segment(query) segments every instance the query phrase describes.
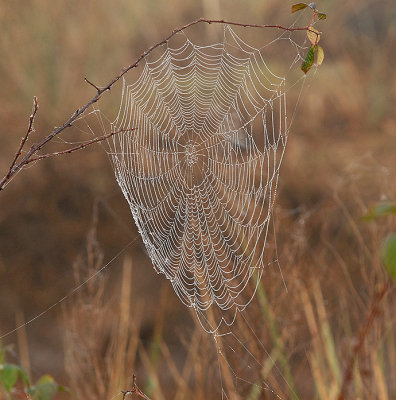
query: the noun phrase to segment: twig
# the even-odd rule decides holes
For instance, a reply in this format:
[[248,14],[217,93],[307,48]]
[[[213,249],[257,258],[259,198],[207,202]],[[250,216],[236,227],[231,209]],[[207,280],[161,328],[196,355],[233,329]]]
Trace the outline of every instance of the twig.
[[364,344],[365,340],[376,317],[379,313],[380,309],[379,308],[381,302],[390,288],[390,284],[388,281],[377,294],[377,295],[372,306],[365,323],[359,334],[358,342],[357,343],[352,354],[351,355],[344,372],[343,380],[339,395],[338,394],[337,400],[345,400],[348,387],[352,379],[353,375],[353,368],[356,360],[361,351]]
[[22,139],[20,144],[17,150],[14,158],[11,164],[8,173],[4,178],[9,179],[12,173],[12,171],[18,159],[22,152],[22,150],[29,137],[29,136],[33,131],[34,133],[34,122],[38,109],[38,101],[36,96],[34,97],[33,98],[33,106],[32,113],[29,118],[28,128],[26,133]]
[[85,77],[84,80],[86,82],[90,85],[94,87],[97,91],[99,91],[102,89],[100,88],[96,85],[94,84]]
[[74,147],[70,148],[66,150],[50,153],[45,154],[35,157],[32,158],[27,161],[25,165],[26,165],[32,162],[38,161],[42,159],[68,154],[70,154],[76,151],[81,150],[95,143],[101,142],[121,132],[126,132],[126,131],[130,132],[135,130],[137,128],[134,128],[130,129],[124,129],[116,131],[110,133],[82,143]]
[[[164,39],[153,45],[139,56],[136,61],[125,68],[106,85],[100,88],[85,78],[86,82],[95,88],[96,94],[86,104],[79,108],[59,127],[54,128],[51,132],[38,143],[33,145],[19,162],[17,162],[30,133],[32,132],[34,119],[36,115],[38,106],[36,96],[34,99],[34,106],[33,113],[30,118],[28,131],[17,151],[7,174],[0,180],[0,192],[7,185],[14,175],[31,162],[44,158],[50,157],[49,153],[43,156],[36,156],[39,151],[50,141],[66,129],[72,126],[76,119],[84,113],[87,109],[98,101],[103,93],[110,90],[113,85],[117,82],[128,72],[132,69],[137,67],[141,61],[157,48],[167,43],[174,36],[192,26],[200,23],[215,24],[221,24],[233,26],[238,26],[246,28],[273,28],[291,32],[298,31],[306,31],[311,30],[310,25],[298,28],[290,28],[279,25],[259,24],[247,24],[231,21],[200,18],[174,30]],[[59,152],[53,155],[58,155],[68,153],[67,150],[65,153]]]
[[148,397],[142,392],[140,390],[137,386],[136,383],[136,377],[137,376],[133,375],[133,382],[132,389],[130,390],[121,391],[121,392],[123,395],[123,400],[125,400],[126,396],[129,394],[135,394],[140,398],[146,400],[152,400]]

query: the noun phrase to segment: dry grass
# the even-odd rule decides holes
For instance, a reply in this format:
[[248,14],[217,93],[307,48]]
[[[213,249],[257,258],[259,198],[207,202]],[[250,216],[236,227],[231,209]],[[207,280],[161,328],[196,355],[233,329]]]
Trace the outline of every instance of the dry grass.
[[[283,399],[336,399],[346,366],[377,292],[386,281],[380,262],[379,248],[382,238],[396,227],[394,218],[364,224],[359,218],[379,199],[396,199],[394,147],[396,124],[393,108],[396,98],[396,83],[392,49],[396,46],[394,25],[395,7],[392,0],[361,2],[322,1],[317,5],[329,15],[322,41],[326,52],[326,61],[306,92],[295,121],[282,169],[275,220],[280,263],[288,288],[286,293],[277,265],[269,266],[255,301],[235,326],[235,335],[218,338],[222,353],[218,355],[212,337],[203,333],[161,277],[155,274],[139,240],[128,254],[112,263],[107,274],[91,282],[63,305],[62,324],[54,313],[27,328],[29,353],[20,335],[21,357],[30,361],[33,376],[49,371],[61,382],[69,385],[74,398],[110,399],[131,386],[133,373],[141,390],[153,399],[219,399],[223,387],[229,398],[254,400],[276,398],[273,391]],[[55,2],[39,0],[28,3],[20,1],[0,5],[0,48],[3,56],[0,62],[1,171],[5,171],[25,127],[33,95],[39,96],[40,107],[36,130],[45,133],[91,96],[92,88],[82,82],[85,75],[96,83],[105,82],[142,51],[177,26],[201,16],[212,17],[218,12],[226,19],[260,22],[289,22],[288,6],[282,7],[275,1],[245,1],[243,7],[236,1],[197,2],[163,1],[134,2],[117,0],[111,8],[106,0]],[[38,164],[20,174],[1,195],[0,234],[0,321],[2,332],[14,328],[14,309],[24,309],[26,319],[46,308],[102,264],[103,256],[107,261],[137,234],[128,210],[114,182],[111,168],[103,152],[92,149],[74,156]],[[395,295],[394,289],[385,297],[356,362],[348,398],[385,400],[396,398],[396,389],[392,373],[396,368]],[[89,232],[87,248],[81,251],[95,198],[100,198],[97,231]],[[116,93],[102,102],[106,113],[111,116],[118,106]],[[59,338],[64,338],[65,352],[62,360]],[[85,255],[70,269],[78,253]],[[207,30],[200,32],[203,38],[210,36]]]
[[[388,280],[379,262],[378,249],[382,238],[393,222],[368,224],[360,222],[359,217],[367,211],[362,192],[367,175],[355,174],[363,169],[364,165],[355,165],[350,171],[345,173],[343,181],[329,200],[314,212],[302,213],[296,218],[279,209],[277,219],[282,227],[289,218],[294,219],[279,250],[282,269],[287,281],[287,293],[277,270],[269,270],[259,287],[256,299],[236,322],[230,335],[216,337],[216,343],[212,336],[204,333],[199,323],[186,327],[183,321],[169,321],[166,316],[171,312],[167,300],[170,295],[167,285],[158,294],[158,307],[149,339],[141,339],[144,332],[141,322],[142,301],[131,300],[130,288],[136,286],[136,276],[131,272],[130,259],[124,262],[121,287],[113,300],[104,302],[104,278],[96,280],[75,298],[64,315],[66,364],[72,390],[77,398],[111,398],[121,390],[130,387],[132,373],[136,374],[142,391],[152,399],[196,399],[219,398],[222,390],[231,399],[297,399],[317,398],[322,399],[336,399],[340,391],[347,364],[354,351],[359,334],[374,302],[376,294]],[[396,345],[394,309],[396,292],[392,290],[385,298],[358,354],[346,398],[373,399],[391,399],[396,395],[396,389],[391,377],[395,364]],[[98,258],[92,230],[88,242],[88,265],[94,263],[88,270],[89,275],[99,267],[94,262]],[[165,324],[175,324],[172,329],[179,333],[175,340],[163,333]],[[369,170],[384,184],[383,172],[372,164]],[[76,265],[76,271],[85,270],[84,263]],[[342,227],[334,223],[342,218],[346,221]],[[364,160],[366,168],[369,160]]]

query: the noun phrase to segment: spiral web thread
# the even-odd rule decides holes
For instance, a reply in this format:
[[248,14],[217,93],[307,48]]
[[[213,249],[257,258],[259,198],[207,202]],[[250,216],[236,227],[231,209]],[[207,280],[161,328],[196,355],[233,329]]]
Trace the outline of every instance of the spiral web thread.
[[[186,306],[193,307],[205,329],[214,333],[222,323],[232,324],[237,311],[243,310],[251,301],[267,261],[264,256],[281,164],[287,140],[288,129],[286,111],[286,78],[274,74],[268,66],[262,49],[256,49],[243,42],[230,27],[225,26],[223,42],[207,46],[194,45],[183,33],[183,44],[173,48],[168,44],[157,60],[146,60],[140,76],[132,85],[124,83],[120,110],[110,129],[119,132],[110,139],[110,153],[117,181],[129,205],[145,246],[156,271],[163,274],[170,280],[177,295]],[[289,33],[279,36],[294,44]],[[293,64],[299,60],[299,46],[295,45],[297,52]]]

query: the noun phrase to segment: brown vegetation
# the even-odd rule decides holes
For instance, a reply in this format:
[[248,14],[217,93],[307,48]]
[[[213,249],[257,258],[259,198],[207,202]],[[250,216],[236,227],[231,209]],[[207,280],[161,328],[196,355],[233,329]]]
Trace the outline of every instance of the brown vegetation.
[[[218,356],[211,336],[204,333],[175,296],[168,282],[153,271],[125,202],[114,180],[112,169],[104,151],[98,145],[62,158],[41,161],[19,174],[0,197],[0,328],[3,333],[15,328],[15,314],[28,320],[54,303],[132,241],[132,245],[101,274],[55,308],[26,327],[29,353],[20,336],[18,348],[9,355],[17,362],[29,363],[32,376],[48,372],[71,389],[73,398],[108,399],[131,387],[134,373],[141,391],[154,399],[219,399],[222,387],[231,398],[250,399],[276,398],[335,399],[339,394],[346,369],[375,300],[388,281],[380,264],[379,247],[385,235],[396,228],[394,218],[367,223],[360,220],[372,204],[385,199],[396,200],[395,163],[396,120],[393,110],[396,98],[396,80],[392,49],[396,47],[395,8],[392,0],[362,2],[321,0],[317,6],[328,15],[321,41],[326,53],[325,62],[307,88],[293,125],[280,177],[275,218],[278,257],[288,289],[286,293],[277,264],[269,267],[246,319],[237,319],[238,339],[248,347],[246,351],[232,354],[241,344],[233,337],[220,337],[218,344],[225,352]],[[274,1],[221,1],[183,2],[179,0],[138,2],[97,0],[58,2],[38,0],[28,3],[20,1],[0,5],[0,46],[3,56],[0,62],[1,171],[6,172],[25,129],[34,94],[41,102],[33,136],[49,131],[93,95],[93,88],[82,81],[85,76],[95,83],[105,82],[173,29],[201,16],[253,23],[290,23],[289,7]],[[391,288],[381,302],[356,358],[346,398],[391,400],[396,394],[392,373],[396,368],[395,291]],[[105,114],[112,116],[116,112],[119,97],[117,90],[101,100]],[[91,226],[93,204],[97,220],[86,238],[87,227]],[[79,132],[79,140],[93,139],[89,132]],[[17,343],[16,335],[3,338],[4,343]],[[197,33],[211,41],[209,30],[203,29]],[[64,140],[76,143],[73,134]],[[219,367],[224,381],[219,384]],[[260,44],[261,36],[251,38]]]

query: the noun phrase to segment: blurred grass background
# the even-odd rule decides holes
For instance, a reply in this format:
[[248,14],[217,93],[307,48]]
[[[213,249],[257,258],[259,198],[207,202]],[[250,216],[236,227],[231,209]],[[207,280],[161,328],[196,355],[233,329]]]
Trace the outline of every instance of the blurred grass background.
[[[329,18],[321,24],[326,60],[306,90],[294,122],[281,172],[276,211],[278,253],[289,291],[286,295],[278,270],[270,271],[264,283],[268,304],[262,325],[278,329],[268,330],[261,339],[268,349],[280,349],[283,374],[292,376],[301,398],[334,398],[347,354],[351,351],[358,330],[379,285],[384,282],[378,252],[382,237],[396,226],[394,219],[363,224],[359,219],[373,204],[383,199],[395,200],[396,86],[395,72],[396,8],[394,1],[321,0],[316,4]],[[83,82],[85,76],[100,86],[137,58],[140,53],[169,33],[172,29],[202,16],[254,23],[291,23],[290,2],[247,0],[243,2],[235,0],[166,1],[96,0],[57,2],[47,0],[17,1],[0,3],[0,171],[5,174],[26,127],[34,95],[38,96],[40,106],[35,135],[45,134],[93,96],[93,88]],[[106,273],[102,296],[68,300],[64,306],[62,323],[60,306],[27,327],[29,362],[33,376],[47,371],[76,392],[80,389],[79,397],[111,396],[134,370],[155,398],[216,398],[203,372],[210,363],[204,340],[162,276],[156,276],[139,237],[127,254],[133,257],[132,275],[127,275],[124,258],[117,258]],[[85,251],[86,234],[91,224],[94,204],[99,203],[97,239],[106,261],[137,235],[129,209],[115,182],[109,161],[99,145],[70,156],[43,161],[20,173],[0,195],[0,331],[6,332],[15,327],[16,321],[28,320],[66,294],[74,285],[76,276],[72,266],[78,256]],[[395,398],[396,388],[390,372],[396,368],[395,320],[395,291],[386,298],[383,311],[369,339],[354,379],[354,388],[361,398]],[[107,353],[112,340],[114,363],[121,366],[111,379],[102,365],[92,377],[87,375],[84,365],[96,362]],[[80,361],[74,353],[70,331],[90,343],[94,331],[102,339],[93,345],[91,357]],[[189,359],[196,387],[182,374],[177,378],[176,369]],[[92,314],[82,316],[83,304],[91,303],[102,325],[93,325]],[[5,344],[15,343],[14,358],[19,361],[21,349],[16,334],[5,338]],[[104,99],[104,106],[110,114],[118,107],[118,95]],[[117,325],[128,326],[129,337],[118,337],[113,331]],[[122,275],[131,285],[131,294],[119,288]],[[118,360],[126,345],[128,349],[128,360]],[[289,398],[288,389],[279,384],[278,392]],[[183,341],[190,333],[193,339],[188,347]],[[266,375],[275,388],[277,379]],[[252,398],[267,398],[262,394],[251,394]],[[126,311],[131,317],[122,321]],[[201,35],[209,35],[203,26]],[[84,335],[82,329],[93,328]]]

